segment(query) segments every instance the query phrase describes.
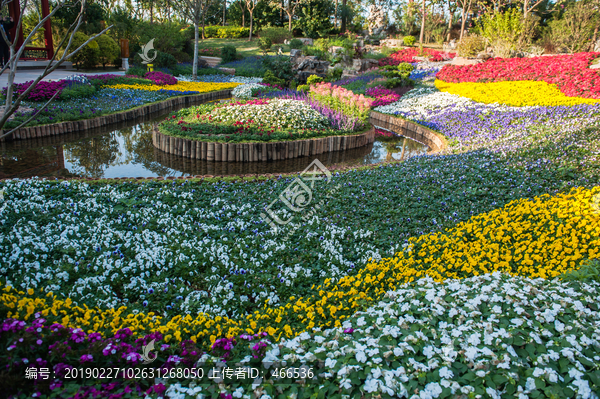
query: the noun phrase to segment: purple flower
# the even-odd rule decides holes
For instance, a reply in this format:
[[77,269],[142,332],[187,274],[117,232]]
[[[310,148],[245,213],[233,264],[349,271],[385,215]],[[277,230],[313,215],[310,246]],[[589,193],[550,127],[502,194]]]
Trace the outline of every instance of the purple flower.
[[85,354],[80,357],[80,362],[82,363],[89,362],[93,361],[93,355],[89,354]]

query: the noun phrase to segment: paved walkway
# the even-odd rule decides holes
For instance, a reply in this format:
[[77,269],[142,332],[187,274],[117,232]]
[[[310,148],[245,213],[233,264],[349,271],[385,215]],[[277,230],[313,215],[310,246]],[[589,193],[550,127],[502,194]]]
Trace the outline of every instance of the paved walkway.
[[[59,69],[53,72],[44,78],[44,80],[59,80],[74,75],[89,75],[102,74],[103,72],[100,68],[97,72],[89,73],[85,73],[74,70]],[[15,83],[22,83],[36,79],[40,75],[43,70],[34,70],[30,69],[18,70],[15,76]],[[0,88],[6,87],[7,84],[9,71],[7,69],[0,77]],[[125,71],[113,71],[106,73],[124,75]]]

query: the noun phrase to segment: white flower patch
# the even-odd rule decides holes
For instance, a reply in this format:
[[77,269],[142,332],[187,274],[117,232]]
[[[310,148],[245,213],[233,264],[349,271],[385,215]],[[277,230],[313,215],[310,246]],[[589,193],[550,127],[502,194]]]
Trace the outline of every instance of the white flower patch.
[[249,84],[245,84],[235,87],[232,92],[232,96],[236,98],[244,99],[248,99],[252,97],[252,90],[255,89],[263,89],[266,87],[265,86],[255,83],[247,83]]

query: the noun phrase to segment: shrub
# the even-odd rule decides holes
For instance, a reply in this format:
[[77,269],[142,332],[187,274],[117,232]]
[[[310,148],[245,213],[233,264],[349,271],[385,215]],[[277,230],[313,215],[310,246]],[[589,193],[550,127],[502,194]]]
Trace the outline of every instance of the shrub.
[[266,37],[261,37],[259,40],[259,48],[265,55],[270,51],[272,46],[272,42],[270,38]]
[[272,27],[270,28],[266,28],[262,30],[259,35],[261,39],[265,38],[266,39],[270,39],[272,44],[277,44],[284,43],[284,41],[292,38],[292,33],[285,28]]
[[[99,47],[98,43],[94,39],[91,42],[71,58],[76,65],[78,70],[80,65],[83,65],[84,68],[91,68],[97,65],[99,57]],[[79,31],[74,34],[72,45],[72,49],[78,48],[86,42],[90,38],[82,32]]]
[[109,36],[105,34],[95,39],[99,47],[99,61],[104,67],[108,64],[114,64],[115,60],[120,57],[120,48],[114,39]]
[[277,78],[273,73],[273,72],[269,70],[264,74],[263,79],[263,83],[284,87],[286,83],[284,79]]
[[565,47],[570,53],[575,53],[587,50],[595,28],[600,24],[597,11],[583,0],[579,2],[571,3],[567,8],[562,19],[550,21],[549,25],[551,30],[551,37],[554,43],[561,47]]
[[178,63],[176,58],[172,55],[168,53],[162,52],[158,52],[157,56],[153,63],[154,66],[160,68],[167,68],[172,69],[176,67]]
[[326,80],[330,82],[336,81],[340,79],[341,78],[343,73],[343,69],[341,68],[336,67],[328,72]]
[[231,26],[206,26],[204,31],[207,38],[241,38],[249,36],[250,28]]
[[409,77],[413,69],[414,69],[412,65],[407,63],[402,63],[397,66],[388,65],[380,68],[380,74],[388,79],[384,84],[385,87],[389,89],[396,87],[403,86],[412,86],[414,83]]
[[308,85],[301,85],[297,86],[297,91],[306,92],[308,92],[310,90],[310,86]]
[[463,37],[462,41],[458,45],[457,50],[457,54],[462,57],[475,57],[481,52],[485,50],[486,44],[485,39],[480,36],[466,36],[468,37]]
[[480,27],[482,36],[489,41],[494,49],[494,55],[505,58],[511,56],[513,52],[520,51],[531,43],[537,22],[533,17],[524,18],[523,14],[517,9],[513,9],[502,13],[487,14],[483,17]]
[[324,79],[323,78],[316,75],[312,75],[307,78],[307,84],[310,85],[320,83],[324,81]]
[[281,56],[277,56],[275,57],[264,57],[263,62],[265,68],[273,72],[274,76],[287,82],[291,81],[294,77],[293,68],[292,63],[289,57]]
[[81,83],[72,82],[66,87],[62,91],[59,96],[59,100],[69,100],[79,98],[86,98],[91,96],[95,94],[96,90],[95,86],[87,84]]
[[237,52],[235,47],[231,45],[227,45],[222,48],[221,53],[222,63],[226,63],[234,61],[237,59]]
[[303,47],[303,43],[302,40],[295,38],[289,42],[290,49],[300,49]]
[[410,36],[409,34],[409,36],[405,36],[403,39],[403,44],[407,46],[413,46],[415,43],[416,42],[416,38],[414,36]]
[[140,67],[131,67],[126,71],[127,75],[130,75],[142,77],[147,73],[147,69]]

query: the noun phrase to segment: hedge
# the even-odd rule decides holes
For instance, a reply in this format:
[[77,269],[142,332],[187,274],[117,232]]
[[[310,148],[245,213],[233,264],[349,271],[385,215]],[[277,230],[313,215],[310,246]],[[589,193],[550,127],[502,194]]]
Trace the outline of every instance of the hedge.
[[205,37],[210,38],[241,38],[249,36],[250,30],[251,29],[243,27],[227,26],[206,26],[204,32],[205,30]]

